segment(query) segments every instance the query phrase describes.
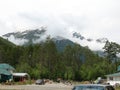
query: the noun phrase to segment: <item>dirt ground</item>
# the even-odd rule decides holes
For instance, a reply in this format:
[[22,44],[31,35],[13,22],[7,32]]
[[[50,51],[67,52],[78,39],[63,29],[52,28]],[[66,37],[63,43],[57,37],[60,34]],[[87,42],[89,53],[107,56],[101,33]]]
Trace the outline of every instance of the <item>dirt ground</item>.
[[74,87],[71,85],[57,84],[48,84],[42,85],[38,85],[32,84],[34,85],[0,85],[0,90],[70,90]]

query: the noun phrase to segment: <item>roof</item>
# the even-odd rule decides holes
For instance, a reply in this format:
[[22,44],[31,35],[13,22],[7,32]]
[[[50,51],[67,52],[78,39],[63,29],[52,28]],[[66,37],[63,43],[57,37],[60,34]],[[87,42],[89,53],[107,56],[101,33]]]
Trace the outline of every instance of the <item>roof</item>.
[[120,72],[116,73],[115,73],[107,75],[105,76],[111,77],[115,76],[117,76],[115,77],[120,76]]
[[13,73],[13,76],[30,76],[26,73]]
[[8,71],[4,69],[0,69],[0,74],[8,75],[12,75],[11,72]]
[[4,64],[0,64],[0,69],[6,69],[11,70],[15,70],[11,65],[3,63]]
[[105,84],[79,84],[81,85],[74,86],[75,90],[81,89],[79,90],[83,89],[82,90],[84,89],[87,90],[91,89],[90,90],[96,89],[94,90],[98,89],[96,90],[100,89],[98,90],[103,90],[103,89],[105,90],[108,89],[106,90],[111,89],[109,90],[114,90],[114,89],[111,85]]
[[101,86],[104,87],[109,86],[111,85],[103,84],[81,84],[76,86]]
[[120,64],[117,69],[117,71],[120,71]]

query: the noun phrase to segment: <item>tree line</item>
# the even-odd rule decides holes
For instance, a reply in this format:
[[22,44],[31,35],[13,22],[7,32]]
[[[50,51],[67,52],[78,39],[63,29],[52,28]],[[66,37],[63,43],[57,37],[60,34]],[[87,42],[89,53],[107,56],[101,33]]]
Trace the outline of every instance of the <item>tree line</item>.
[[[49,38],[43,43],[39,44],[33,44],[26,46],[5,46],[0,46],[0,63],[7,63],[13,66],[16,70],[15,72],[25,72],[29,74],[33,79],[44,78],[56,80],[57,78],[61,78],[65,80],[75,80],[79,81],[86,80],[94,80],[98,77],[105,77],[106,74],[112,73],[116,71],[116,65],[119,65],[119,59],[115,60],[115,62],[112,61],[114,60],[112,59],[117,58],[118,50],[117,52],[113,43],[112,44],[112,45],[114,48],[109,51],[110,49],[109,44],[110,46],[111,44],[108,40],[103,48],[106,55],[105,57],[98,57],[100,56],[96,54],[87,47],[83,47],[78,44],[74,44],[74,46],[71,46],[69,45],[65,47],[64,51],[60,52],[58,51],[54,42]],[[116,48],[118,48],[119,45],[117,44]],[[111,55],[112,54],[113,54],[114,51],[114,54],[112,58]]]

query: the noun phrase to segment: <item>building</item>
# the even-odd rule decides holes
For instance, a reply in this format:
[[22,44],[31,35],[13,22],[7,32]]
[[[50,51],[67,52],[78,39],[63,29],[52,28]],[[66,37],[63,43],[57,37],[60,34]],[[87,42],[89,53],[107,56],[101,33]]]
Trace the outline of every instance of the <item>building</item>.
[[107,79],[107,83],[111,84],[109,85],[114,85],[119,84],[120,86],[120,64],[117,69],[117,72],[112,74],[106,75]]
[[120,84],[120,72],[116,73],[112,73],[114,74],[105,75],[107,76],[107,83],[109,83],[111,85]]
[[11,74],[13,75],[13,80],[16,81],[24,81],[30,79],[30,77],[28,73],[15,73]]
[[1,64],[0,65],[0,82],[4,82],[8,81],[13,80],[13,78],[12,74],[15,69],[11,66],[8,64],[3,63]]

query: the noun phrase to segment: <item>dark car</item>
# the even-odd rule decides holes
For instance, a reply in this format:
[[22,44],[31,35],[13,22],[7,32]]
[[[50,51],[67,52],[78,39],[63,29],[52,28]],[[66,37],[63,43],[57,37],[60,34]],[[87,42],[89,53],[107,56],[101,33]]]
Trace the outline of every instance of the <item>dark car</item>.
[[111,85],[107,85],[97,84],[80,84],[82,85],[74,86],[72,90],[115,90]]
[[39,79],[37,80],[36,80],[35,84],[38,85],[44,85],[45,83],[43,79]]

